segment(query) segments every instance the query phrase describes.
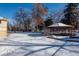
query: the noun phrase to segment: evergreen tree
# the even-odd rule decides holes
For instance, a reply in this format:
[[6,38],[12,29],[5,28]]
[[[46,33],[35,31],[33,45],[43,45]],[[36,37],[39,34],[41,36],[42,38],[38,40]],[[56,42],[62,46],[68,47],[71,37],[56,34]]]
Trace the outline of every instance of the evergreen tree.
[[44,23],[45,23],[44,35],[48,35],[49,31],[48,26],[52,25],[53,24],[52,17],[48,17],[47,20],[46,19]]
[[45,22],[45,27],[47,27],[53,24],[52,18],[50,17],[49,16]]
[[77,9],[78,5],[77,3],[70,3],[66,5],[66,9],[64,11],[64,18],[60,21],[63,23],[74,26],[74,29],[76,27],[78,18],[78,7]]

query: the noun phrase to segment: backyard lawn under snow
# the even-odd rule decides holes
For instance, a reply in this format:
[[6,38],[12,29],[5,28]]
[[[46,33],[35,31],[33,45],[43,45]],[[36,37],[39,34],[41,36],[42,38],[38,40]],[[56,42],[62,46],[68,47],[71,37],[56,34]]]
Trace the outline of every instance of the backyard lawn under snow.
[[[43,36],[39,33],[10,33],[6,39],[0,39],[0,55],[3,56],[56,56],[54,55],[60,56],[58,55],[64,56],[62,55],[66,56],[70,56],[71,55],[72,56],[73,55],[77,56],[75,55],[79,55],[79,42],[71,42],[67,41],[57,40],[52,38],[48,38],[45,36]],[[77,39],[79,39],[78,37]]]

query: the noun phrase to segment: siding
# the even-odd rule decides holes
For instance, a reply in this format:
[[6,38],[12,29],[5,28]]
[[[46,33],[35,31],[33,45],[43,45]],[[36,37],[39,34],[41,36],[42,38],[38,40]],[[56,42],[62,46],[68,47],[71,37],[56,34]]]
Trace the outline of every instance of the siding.
[[1,20],[0,27],[0,39],[2,37],[6,37],[7,35],[7,21],[5,21]]

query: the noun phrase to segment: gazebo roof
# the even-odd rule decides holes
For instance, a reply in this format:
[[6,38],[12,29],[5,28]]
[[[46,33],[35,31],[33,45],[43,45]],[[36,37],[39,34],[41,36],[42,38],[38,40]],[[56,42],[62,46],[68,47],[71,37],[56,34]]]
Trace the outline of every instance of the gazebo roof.
[[53,24],[47,27],[73,27],[71,25],[67,25],[62,23],[57,23]]

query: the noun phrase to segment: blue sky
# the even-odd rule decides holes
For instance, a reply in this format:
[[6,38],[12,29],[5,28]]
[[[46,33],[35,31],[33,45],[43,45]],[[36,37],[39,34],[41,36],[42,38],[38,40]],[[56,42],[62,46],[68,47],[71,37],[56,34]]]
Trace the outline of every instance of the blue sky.
[[[12,19],[16,11],[19,7],[26,8],[24,9],[31,10],[32,8],[32,3],[0,3],[0,16],[5,17],[9,19]],[[43,4],[47,7],[48,7],[49,12],[52,11],[54,12],[55,10],[59,10],[64,8],[65,6],[65,4],[63,3],[47,3]]]

